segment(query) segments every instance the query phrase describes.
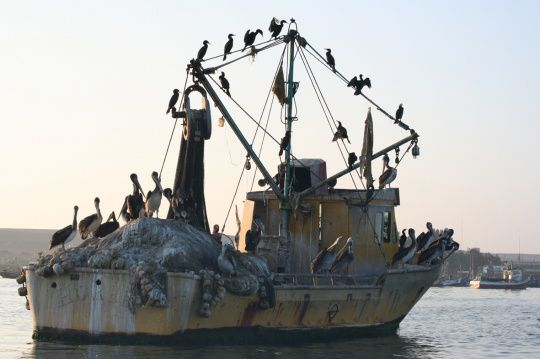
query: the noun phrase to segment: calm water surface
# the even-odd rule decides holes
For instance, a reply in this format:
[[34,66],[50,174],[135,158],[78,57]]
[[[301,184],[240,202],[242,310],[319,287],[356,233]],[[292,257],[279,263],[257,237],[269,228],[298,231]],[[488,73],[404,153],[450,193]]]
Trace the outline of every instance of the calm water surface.
[[39,343],[31,341],[32,323],[30,312],[24,308],[24,299],[17,296],[17,285],[13,279],[0,279],[0,358],[161,358],[272,358],[483,358],[540,358],[540,289],[528,289],[521,291],[477,290],[466,288],[431,288],[402,323],[397,336],[320,343],[298,346],[217,346],[192,348],[152,346],[72,345],[57,343]]

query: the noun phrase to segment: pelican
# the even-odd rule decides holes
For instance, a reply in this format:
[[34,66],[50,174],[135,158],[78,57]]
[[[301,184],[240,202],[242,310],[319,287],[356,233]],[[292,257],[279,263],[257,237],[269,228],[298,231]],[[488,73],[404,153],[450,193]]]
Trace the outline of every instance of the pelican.
[[428,230],[427,233],[422,233],[424,234],[423,236],[419,236],[417,242],[417,251],[421,252],[425,250],[430,247],[432,243],[436,240],[433,229],[432,225],[429,221],[428,223],[427,221],[426,226]]
[[169,202],[174,215],[174,219],[178,219],[182,217],[177,205],[177,203],[173,197],[171,188],[167,188],[163,190],[163,195]]
[[379,178],[379,189],[381,189],[393,182],[397,176],[397,169],[390,166],[389,165],[389,159],[385,155],[384,164],[385,169],[384,171]]
[[149,191],[147,195],[145,206],[146,212],[148,216],[152,217],[154,212],[156,212],[156,216],[159,217],[159,209],[161,202],[163,190],[161,186],[159,176],[158,178],[158,173],[154,171],[152,174],[152,179],[156,185],[153,191]]
[[82,240],[86,239],[97,230],[103,219],[99,206],[100,200],[97,196],[94,201],[95,207],[97,212],[93,214],[86,217],[79,222],[79,230]]
[[392,259],[391,266],[394,266],[394,264],[405,264],[409,261],[411,260],[415,253],[416,243],[415,233],[414,229],[410,228],[408,231],[409,237],[411,238],[411,242],[409,246],[401,249],[396,252]]
[[424,252],[420,253],[418,260],[418,264],[423,265],[431,265],[434,261],[439,259],[443,257],[445,244],[445,239],[441,238],[435,243],[430,247],[425,250]]
[[326,57],[328,65],[332,68],[333,72],[336,72],[335,65],[335,60],[332,54],[331,53],[331,49],[327,48],[326,51]]
[[203,45],[199,50],[197,56],[197,60],[199,61],[203,60],[204,57],[207,51],[208,47],[208,46],[210,43],[209,41],[205,40],[203,41]]
[[109,216],[106,222],[101,224],[98,228],[95,233],[95,237],[98,238],[102,238],[115,231],[119,228],[119,224],[116,218],[114,210]]
[[332,245],[327,248],[323,248],[316,256],[311,263],[311,274],[323,273],[328,272],[334,261],[336,257],[336,253],[339,245],[343,238],[343,236],[339,236],[333,243]]
[[342,272],[348,273],[348,266],[354,259],[352,248],[353,242],[352,237],[349,237],[346,244],[338,253],[330,269],[330,272],[335,273],[344,273]]
[[257,34],[261,34],[263,37],[263,31],[259,29],[255,30],[257,31],[252,32],[248,29],[245,34],[244,39],[245,46],[242,50],[242,52],[248,47],[253,45],[256,39]]
[[254,252],[256,249],[259,243],[261,237],[262,229],[262,223],[257,219],[259,218],[256,218],[252,221],[256,228],[255,230],[250,229],[246,231],[245,238],[245,250],[249,252]]
[[222,250],[220,255],[218,256],[217,261],[218,267],[222,274],[227,275],[230,277],[236,275],[237,271],[236,270],[236,262],[232,256],[229,252],[231,245],[226,241],[222,246]]
[[64,245],[69,242],[75,237],[77,230],[77,218],[78,206],[74,206],[74,212],[73,219],[73,223],[61,229],[54,233],[51,239],[50,244],[49,250],[58,245],[62,245],[62,249],[65,250]]
[[138,180],[138,176],[134,173],[129,176],[133,184],[133,193],[127,197],[127,210],[131,220],[144,217],[145,212],[145,208],[143,196],[143,190]]
[[224,52],[223,61],[225,61],[228,54],[230,54],[233,46],[233,36],[236,36],[233,34],[229,34],[228,36],[228,40],[225,45],[224,48]]

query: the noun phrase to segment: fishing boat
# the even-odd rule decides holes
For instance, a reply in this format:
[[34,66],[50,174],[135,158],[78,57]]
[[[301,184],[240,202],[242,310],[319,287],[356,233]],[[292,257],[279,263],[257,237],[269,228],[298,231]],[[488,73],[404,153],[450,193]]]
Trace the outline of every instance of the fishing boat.
[[[401,250],[395,209],[400,203],[400,189],[388,187],[406,154],[419,155],[419,134],[399,118],[392,116],[363,92],[364,80],[350,81],[298,31],[297,24],[292,18],[284,34],[228,54],[228,60],[222,60],[223,54],[205,59],[203,55],[190,61],[179,108],[173,108],[172,118],[181,122],[183,132],[167,218],[135,218],[105,238],[89,238],[81,245],[45,255],[24,268],[19,295],[27,297],[27,308],[32,312],[35,339],[119,341],[151,341],[179,343],[245,343],[292,342],[395,333],[401,321],[440,275],[442,263],[451,253],[443,247],[438,257],[436,250],[420,264],[413,245],[411,255],[395,256]],[[211,235],[206,210],[204,179],[204,143],[211,140],[212,130],[211,101],[220,113],[218,125],[230,128],[247,153],[245,172],[254,164],[261,177],[258,182],[263,189],[246,193],[242,214],[237,216],[239,227],[235,237],[216,231]],[[283,114],[283,138],[280,142],[250,115],[259,134],[274,142],[275,156],[280,149],[280,164],[274,177],[234,116],[246,112],[229,92],[227,86],[215,79],[224,67],[251,59],[279,46],[283,49],[270,86],[269,96],[278,100]],[[379,111],[381,118],[389,118],[406,136],[374,153],[372,113],[367,114],[362,152],[359,160],[347,161],[347,134],[330,113],[310,64],[314,60],[351,89],[351,98],[366,100]],[[322,104],[330,128],[328,144],[317,144],[321,149],[336,144],[344,154],[343,170],[328,176],[325,159],[303,158],[293,153],[296,98],[301,92],[294,76],[300,59]],[[383,158],[385,173],[376,189],[371,173],[371,162]],[[354,178],[363,188],[339,188],[336,183],[346,176]],[[405,147],[394,168],[389,165],[389,154],[399,154],[400,147]],[[203,99],[201,108],[194,106],[194,94]],[[225,105],[224,98],[238,105],[233,109]]]
[[470,281],[470,287],[478,289],[526,289],[530,280],[523,278],[522,270],[509,264],[498,266],[484,266],[482,269],[482,273],[473,280]]

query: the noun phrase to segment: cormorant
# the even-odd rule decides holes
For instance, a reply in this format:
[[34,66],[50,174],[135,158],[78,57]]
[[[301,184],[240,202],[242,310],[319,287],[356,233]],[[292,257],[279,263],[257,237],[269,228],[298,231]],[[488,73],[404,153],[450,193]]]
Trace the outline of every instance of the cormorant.
[[358,159],[358,156],[354,153],[356,152],[350,152],[348,158],[348,165],[349,169],[351,168]]
[[131,220],[144,217],[145,211],[145,204],[143,198],[143,190],[138,180],[138,176],[134,173],[129,176],[133,184],[133,193],[127,197],[127,210],[129,214]]
[[257,34],[259,34],[263,35],[263,34],[262,30],[258,29],[256,31],[252,32],[248,29],[246,33],[245,32],[244,40],[245,46],[242,50],[242,52],[248,47],[253,45],[256,39]]
[[286,131],[285,135],[281,140],[279,154],[279,156],[281,156],[286,148],[289,146],[290,142],[291,135],[290,131]]
[[405,234],[406,230],[407,229],[403,229],[402,232],[402,234],[399,239],[399,247],[401,250],[404,246],[407,240],[407,235]]
[[229,82],[225,77],[225,73],[221,71],[221,75],[219,77],[220,82],[222,87],[226,94],[230,97],[230,86]]
[[152,217],[154,212],[156,212],[156,216],[159,217],[159,209],[161,202],[163,190],[161,186],[160,180],[158,176],[158,173],[154,171],[151,176],[156,186],[155,186],[154,190],[148,192],[145,204],[145,208],[147,216]]
[[222,235],[223,234],[219,233],[219,226],[220,225],[216,224],[213,226],[213,230],[211,235],[213,239],[217,241],[218,243],[222,244],[221,239]]
[[415,232],[412,228],[408,230],[409,236],[411,238],[411,242],[409,246],[401,249],[396,252],[392,259],[391,266],[394,266],[394,264],[405,264],[409,261],[411,260],[414,255],[416,246]]
[[254,230],[250,229],[246,231],[245,238],[245,250],[249,252],[254,252],[256,249],[260,241],[262,230],[262,226],[260,222],[258,223],[258,219],[254,219],[253,224],[255,225],[256,229]]
[[230,277],[236,275],[236,262],[232,256],[229,252],[230,244],[226,242],[222,246],[222,250],[220,254],[217,259],[218,267],[222,274],[227,275]]
[[359,95],[362,91],[363,87],[368,86],[366,87],[371,88],[371,82],[369,77],[368,79],[368,77],[364,79],[362,74],[360,74],[359,77],[354,95]]
[[101,224],[98,228],[95,233],[95,237],[98,238],[102,238],[115,231],[119,228],[119,224],[117,220],[116,219],[114,211],[109,215],[109,216],[106,222]]
[[274,17],[271,22],[268,30],[271,32],[271,39],[273,38],[277,38],[282,30],[284,23],[287,23],[287,21],[283,20],[279,21],[278,19]]
[[163,191],[163,196],[168,200],[170,204],[170,208],[172,209],[174,217],[174,219],[177,219],[182,218],[181,212],[179,210],[178,206],[178,202],[173,197],[171,188],[165,188]]
[[396,118],[396,123],[401,121],[401,120],[403,116],[404,109],[402,105],[401,103],[396,111],[396,115],[395,120]]
[[70,241],[75,237],[77,230],[77,218],[78,206],[74,206],[74,212],[73,219],[73,223],[59,230],[53,234],[50,241],[50,245],[49,250],[58,245],[62,245],[62,249],[65,250],[64,245]]
[[228,40],[225,45],[224,48],[224,52],[223,61],[225,61],[228,54],[230,54],[233,46],[233,36],[236,36],[233,34],[229,34],[228,36]]
[[311,263],[311,274],[324,273],[329,272],[330,269],[335,260],[338,247],[344,236],[339,236],[332,245],[327,248],[323,248],[316,256]]
[[101,214],[99,206],[100,200],[97,196],[94,201],[95,207],[97,212],[93,214],[86,217],[79,222],[79,232],[83,240],[88,238],[88,237],[95,232],[101,223],[103,218]]
[[208,47],[209,41],[205,40],[203,41],[203,45],[198,52],[197,56],[197,60],[202,61],[207,51]]
[[349,237],[346,244],[338,253],[330,269],[330,272],[335,273],[348,273],[348,266],[354,259],[354,255],[352,250],[353,242],[352,237]]
[[333,142],[339,139],[346,139],[349,143],[350,145],[350,141],[348,137],[347,130],[345,127],[343,127],[341,122],[339,120],[337,130],[334,135],[332,142],[333,140]]
[[170,99],[168,108],[166,114],[168,114],[172,109],[174,114],[175,110],[174,112],[174,106],[175,106],[179,98],[179,90],[174,88],[172,97]]
[[331,53],[331,49],[325,49],[326,51],[326,57],[328,65],[332,68],[333,71],[336,72],[335,67],[335,60]]
[[357,85],[358,87],[359,82],[357,76],[355,76],[348,82],[347,87],[352,87],[356,89]]

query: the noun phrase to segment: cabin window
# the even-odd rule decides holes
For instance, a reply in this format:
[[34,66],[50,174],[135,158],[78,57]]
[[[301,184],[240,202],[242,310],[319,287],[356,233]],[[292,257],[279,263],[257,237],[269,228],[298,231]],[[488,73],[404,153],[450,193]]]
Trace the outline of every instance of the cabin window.
[[375,225],[374,223],[375,231],[375,236],[376,236],[375,240],[377,243],[381,243],[382,236],[382,232],[383,216],[381,212],[377,212],[375,216]]
[[375,223],[374,223],[376,239],[377,243],[390,243],[392,236],[392,230],[391,211],[385,211],[383,212],[377,212],[375,216]]

